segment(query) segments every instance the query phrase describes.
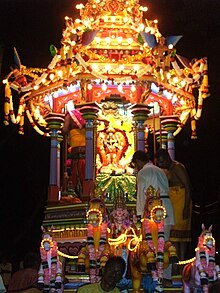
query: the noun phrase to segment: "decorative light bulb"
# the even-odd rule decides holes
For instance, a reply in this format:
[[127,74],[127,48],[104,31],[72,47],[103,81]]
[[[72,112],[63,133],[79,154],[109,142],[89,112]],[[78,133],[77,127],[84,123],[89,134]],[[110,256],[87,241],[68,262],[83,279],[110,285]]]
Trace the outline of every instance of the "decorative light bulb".
[[53,95],[54,98],[57,98],[58,96],[58,92],[56,91]]
[[58,70],[58,76],[61,77],[63,76],[63,71],[62,70]]
[[142,22],[139,27],[140,31],[143,31],[144,29],[144,24]]
[[119,67],[120,71],[122,72],[124,69],[124,65],[121,64]]
[[139,68],[139,65],[134,65],[134,71],[137,72]]
[[111,65],[110,64],[106,64],[105,68],[108,73],[111,69]]
[[92,88],[92,84],[88,84],[87,88],[89,89],[87,90],[91,90]]
[[169,44],[168,47],[170,50],[173,49],[173,44]]
[[176,75],[173,79],[174,84],[175,83],[178,83],[179,80],[177,76]]
[[133,83],[131,86],[131,91],[134,92],[136,91],[136,87]]
[[105,91],[107,90],[107,86],[104,82],[102,85],[102,90]]
[[120,35],[117,39],[118,44],[120,44],[122,41],[122,37]]
[[119,84],[118,87],[118,91],[121,92],[123,91],[123,87],[122,84]]
[[128,38],[128,40],[127,40],[130,46],[132,44],[133,40],[132,38]]
[[106,42],[109,46],[110,42],[110,37],[107,37],[106,40]]
[[96,44],[99,44],[100,42],[100,37],[95,37]]

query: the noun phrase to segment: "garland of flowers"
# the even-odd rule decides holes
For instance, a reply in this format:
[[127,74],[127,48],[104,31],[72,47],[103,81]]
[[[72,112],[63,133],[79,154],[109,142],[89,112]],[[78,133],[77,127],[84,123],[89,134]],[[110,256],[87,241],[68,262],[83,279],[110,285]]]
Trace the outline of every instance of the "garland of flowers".
[[[214,245],[209,249],[206,248],[206,243],[205,245],[206,238],[205,240],[204,235],[201,235],[199,238],[198,248],[199,260],[200,261],[199,270],[200,280],[203,279],[209,279],[206,281],[212,282],[214,279],[215,259],[215,245]],[[208,254],[208,264],[207,261],[207,252]],[[209,237],[213,238],[210,236],[209,236]]]
[[41,130],[40,129],[35,123],[29,110],[27,106],[26,108],[26,114],[28,118],[30,123],[31,123],[31,125],[34,129],[35,131],[41,135],[46,136],[44,137],[49,137],[50,135],[50,134],[45,132]]
[[156,248],[154,246],[152,238],[151,228],[152,220],[147,218],[145,218],[144,221],[144,226],[146,241],[151,250],[156,256],[157,265],[157,269],[156,271],[152,271],[152,275],[153,279],[162,279],[163,277],[163,269],[164,257],[163,259],[164,253],[164,221],[162,220],[161,222],[157,223],[158,233],[158,240],[157,251]]
[[95,251],[94,240],[94,235],[93,228],[94,228],[92,224],[88,224],[88,228],[87,241],[89,253],[90,267],[90,281],[91,283],[95,283],[100,281],[101,277],[99,276],[100,262],[101,255],[104,249],[106,243],[107,229],[107,224],[106,222],[102,222],[102,223],[99,227],[101,233],[100,234],[99,246],[97,251]]
[[[57,282],[61,283],[62,279],[62,270],[58,260],[58,255],[57,251],[58,251],[57,247],[57,243],[54,241],[49,241],[51,245],[49,246],[51,247],[49,251],[46,251],[43,246],[44,245],[41,245],[40,250],[41,261],[41,265],[40,269],[38,273],[38,283],[43,283],[47,288],[47,286],[55,288],[55,282]],[[49,268],[48,261],[48,254],[50,253],[51,262],[51,266]],[[48,239],[43,239],[43,241],[48,241]]]

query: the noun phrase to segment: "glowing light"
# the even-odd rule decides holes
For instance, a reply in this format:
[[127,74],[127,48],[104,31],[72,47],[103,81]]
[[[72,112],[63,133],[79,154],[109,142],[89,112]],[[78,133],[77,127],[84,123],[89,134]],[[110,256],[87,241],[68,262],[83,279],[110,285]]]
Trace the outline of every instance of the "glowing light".
[[99,44],[100,42],[100,37],[95,37],[96,44]]
[[59,96],[58,92],[55,92],[53,96],[55,97],[53,98],[57,98]]
[[124,69],[124,65],[121,64],[119,67],[120,71],[122,72]]
[[74,104],[72,100],[70,100],[68,101],[66,106],[68,111],[73,111],[75,108]]
[[212,241],[213,247],[215,246],[215,238],[214,237],[210,235],[206,235],[204,238],[203,243],[204,246],[207,246],[207,242]]
[[44,243],[47,242],[49,243],[51,248],[53,247],[53,241],[49,238],[44,238],[41,242],[41,248],[44,248]]
[[180,83],[183,88],[186,84],[185,80],[182,80]]
[[54,73],[51,73],[49,76],[50,80],[52,81],[53,80],[55,76]]
[[136,91],[136,87],[133,83],[131,86],[131,91],[134,92]]
[[177,76],[176,75],[173,79],[174,84],[175,83],[178,83],[179,80]]
[[106,64],[105,68],[108,73],[111,69],[111,65],[110,64]]
[[110,37],[107,37],[106,40],[106,42],[109,46],[110,42]]
[[39,88],[39,86],[38,85],[34,85],[33,89],[34,87],[34,90],[38,90]]
[[58,75],[61,79],[63,75],[63,71],[62,70],[58,70]]
[[169,44],[168,47],[169,49],[173,49],[173,45],[171,44]]
[[99,221],[98,225],[100,226],[102,222],[102,212],[100,210],[93,208],[92,208],[88,210],[86,214],[86,217],[88,221],[89,215],[91,212],[99,214],[98,215]]
[[178,100],[177,96],[175,94],[172,99],[172,104],[176,103]]
[[92,84],[88,84],[87,88],[89,89],[87,90],[91,90],[92,88]]
[[134,71],[137,72],[139,68],[139,65],[134,65]]
[[122,37],[120,35],[117,39],[119,45],[122,41]]
[[[130,251],[136,250],[139,244],[142,240],[142,234],[138,237],[134,229],[131,227],[132,234],[126,234],[128,233],[128,229],[126,229],[125,233],[123,233],[116,238],[109,238],[108,241],[109,245],[112,246],[117,246],[121,244],[126,243],[127,240],[130,236],[131,238],[128,243],[127,246]],[[134,244],[135,243],[134,247],[130,247]]]
[[128,38],[128,40],[127,40],[130,46],[132,44],[133,40],[132,38]]
[[98,71],[98,65],[96,64],[92,64],[92,70],[94,71]]
[[79,257],[77,256],[68,255],[58,250],[57,253],[58,251],[58,255],[60,255],[62,257],[70,259],[76,259]]
[[142,22],[139,27],[140,31],[143,31],[144,29],[144,24]]
[[118,91],[121,92],[123,91],[123,87],[122,84],[119,84],[118,87]]
[[155,221],[153,222],[158,222],[157,216],[156,215],[156,211],[160,210],[163,211],[163,215],[160,219],[160,221],[161,221],[166,218],[166,210],[162,205],[158,205],[156,206],[151,209],[150,216],[151,220]]
[[172,98],[172,93],[171,92],[167,92],[166,96],[168,100],[171,100]]
[[107,90],[107,86],[104,82],[102,85],[103,86],[101,86],[103,91],[106,91]]

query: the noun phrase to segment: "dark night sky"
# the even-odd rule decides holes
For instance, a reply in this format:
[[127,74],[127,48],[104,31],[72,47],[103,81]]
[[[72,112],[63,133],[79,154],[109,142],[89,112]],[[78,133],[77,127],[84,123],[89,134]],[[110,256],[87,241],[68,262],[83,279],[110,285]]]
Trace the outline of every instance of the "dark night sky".
[[[190,130],[188,126],[178,136],[176,140],[176,158],[184,163],[189,171],[194,191],[194,202],[202,205],[214,202],[218,196],[220,158],[219,153],[220,129],[220,117],[219,113],[220,105],[219,86],[220,76],[219,72],[220,64],[219,48],[220,44],[220,0],[153,0],[151,1],[140,1],[141,5],[146,5],[149,9],[145,16],[150,19],[158,18],[161,33],[165,36],[179,34],[184,36],[177,45],[177,53],[186,57],[190,60],[195,57],[199,58],[207,56],[209,64],[209,80],[211,96],[204,101],[204,107],[201,119],[197,123],[198,140],[190,141]],[[40,237],[40,225],[43,218],[43,213],[47,192],[49,169],[49,141],[35,133],[26,120],[25,127],[25,135],[20,137],[17,133],[17,127],[12,125],[5,127],[2,121],[0,128],[0,159],[1,165],[0,178],[1,182],[0,223],[0,228],[2,232],[1,249],[13,249],[13,256],[20,257],[28,248],[37,249]],[[3,63],[1,71],[1,81],[5,76],[13,62],[13,46],[18,51],[22,64],[28,67],[47,67],[51,59],[49,49],[50,43],[59,47],[65,15],[71,16],[76,15],[75,5],[81,1],[65,0],[1,0],[0,9],[0,44],[3,48]],[[1,86],[1,118],[3,114],[3,90]],[[218,220],[206,217],[207,224]]]

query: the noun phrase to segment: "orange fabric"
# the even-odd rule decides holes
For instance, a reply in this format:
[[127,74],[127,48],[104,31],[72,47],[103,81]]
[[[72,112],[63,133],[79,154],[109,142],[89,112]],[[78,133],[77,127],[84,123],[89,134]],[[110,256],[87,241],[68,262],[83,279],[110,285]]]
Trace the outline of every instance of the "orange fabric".
[[85,146],[86,144],[86,137],[85,139],[86,132],[85,128],[81,128],[83,129],[71,129],[70,132],[70,146],[72,147],[76,147]]

